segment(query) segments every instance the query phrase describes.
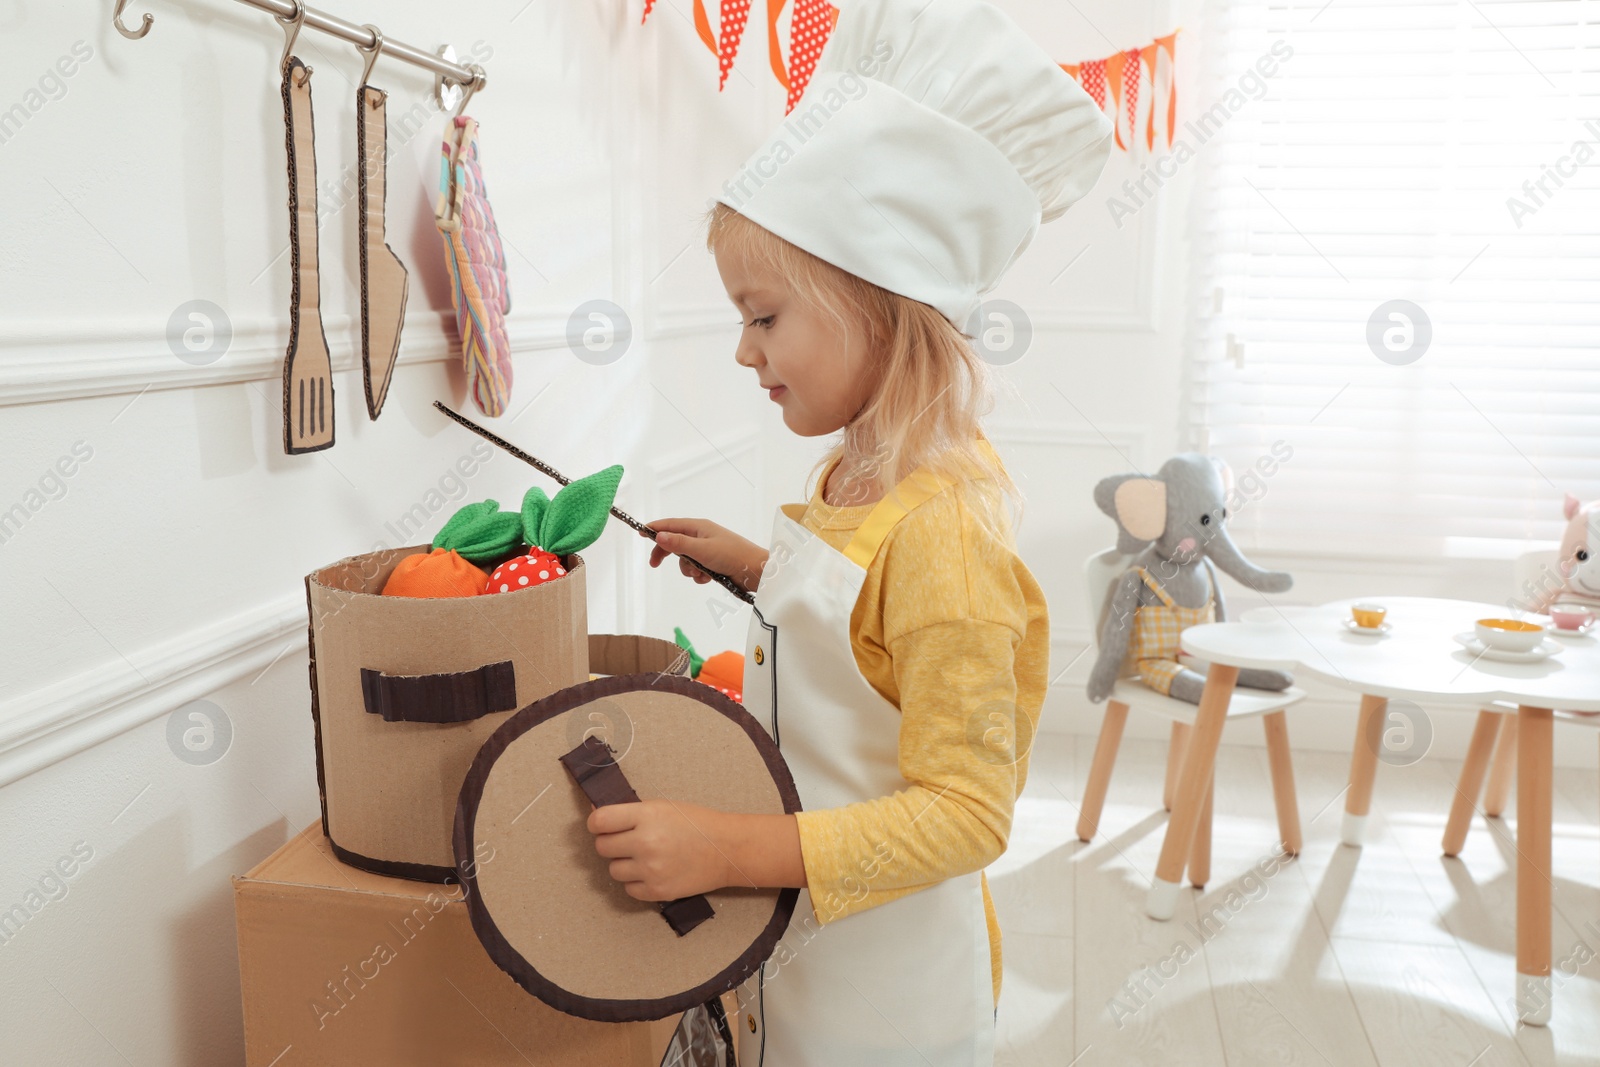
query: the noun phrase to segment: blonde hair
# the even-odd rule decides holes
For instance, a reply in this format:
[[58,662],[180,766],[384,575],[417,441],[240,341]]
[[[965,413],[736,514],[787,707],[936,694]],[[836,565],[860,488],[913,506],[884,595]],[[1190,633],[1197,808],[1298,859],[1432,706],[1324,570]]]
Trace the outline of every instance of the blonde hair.
[[868,399],[810,474],[814,480],[837,459],[872,464],[877,495],[886,495],[907,475],[922,465],[954,481],[991,477],[1018,511],[1022,494],[1007,472],[980,446],[981,418],[993,408],[988,371],[965,336],[937,308],[890,291],[827,262],[768,231],[720,201],[702,217],[707,224],[706,248],[714,252],[718,246],[739,252],[753,268],[774,273],[803,304],[832,318],[847,334],[855,325],[865,329],[871,359]]

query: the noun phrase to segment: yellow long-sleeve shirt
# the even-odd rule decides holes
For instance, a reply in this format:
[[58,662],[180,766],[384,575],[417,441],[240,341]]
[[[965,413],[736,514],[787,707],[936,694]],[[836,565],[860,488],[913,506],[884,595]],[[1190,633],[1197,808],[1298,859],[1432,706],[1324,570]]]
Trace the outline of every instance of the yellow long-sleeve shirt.
[[[797,814],[804,868],[818,924],[895,900],[951,876],[983,869],[1007,846],[1015,800],[1025,783],[1031,747],[1048,681],[1048,621],[1045,597],[1031,573],[1008,545],[1009,524],[997,484],[990,478],[954,484],[912,511],[893,528],[869,568],[851,619],[852,651],[865,678],[902,713],[898,744],[899,770],[910,786],[886,797]],[[834,507],[822,501],[825,471],[802,517],[802,525],[842,551],[873,505]],[[982,882],[996,1004],[1001,984],[1001,933],[985,877]]]

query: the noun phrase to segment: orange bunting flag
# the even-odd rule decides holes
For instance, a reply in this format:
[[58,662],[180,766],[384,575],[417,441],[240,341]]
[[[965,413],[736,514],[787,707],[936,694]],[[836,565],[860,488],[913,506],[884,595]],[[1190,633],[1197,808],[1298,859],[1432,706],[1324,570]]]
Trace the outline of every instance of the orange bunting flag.
[[[1064,71],[1078,80],[1083,89],[1112,120],[1116,146],[1132,153],[1139,141],[1140,109],[1144,107],[1144,146],[1146,151],[1153,151],[1156,135],[1158,101],[1164,89],[1166,97],[1164,123],[1168,148],[1172,147],[1176,121],[1175,41],[1178,30],[1141,47],[1118,52],[1103,59],[1087,60],[1077,64],[1059,64]],[[1149,88],[1147,93],[1142,88],[1147,76]]]
[[694,0],[694,21],[696,30],[699,36],[714,56],[718,55],[719,51],[715,35],[711,29],[708,17],[704,8],[703,0]]
[[[790,19],[790,65],[786,71],[780,45],[778,22],[786,0],[767,0],[769,58],[774,77],[787,91],[786,115],[799,100],[838,18],[839,10],[824,0],[796,0]],[[720,0],[720,41],[712,28],[702,0],[694,0],[694,22],[698,36],[719,62],[719,92],[723,89],[736,58],[750,12],[751,0]],[[645,0],[641,25],[653,10],[655,0]]]
[[[1139,139],[1139,110],[1144,106],[1144,150],[1154,151],[1158,102],[1165,93],[1164,125],[1168,149],[1174,144],[1177,102],[1175,41],[1178,29],[1141,47],[1122,50],[1104,58],[1057,65],[1075,79],[1112,121],[1117,146],[1132,153]],[[786,0],[767,0],[767,43],[771,69],[776,80],[786,91],[786,115],[799,104],[840,11],[826,0],[795,0],[790,10],[788,65],[782,54],[779,23]],[[750,13],[751,0],[719,0],[720,31],[713,33],[703,0],[694,0],[694,22],[698,36],[718,61],[720,92],[733,66]],[[644,0],[643,24],[653,9],[655,0]],[[1140,89],[1147,77],[1149,91]]]
[[768,45],[770,64],[777,82],[789,92],[791,102],[795,97],[788,72],[786,71],[779,43],[778,22],[785,0],[767,0],[768,16]]
[[[1167,90],[1166,127],[1167,147],[1172,147],[1175,132],[1176,114],[1176,88],[1175,39],[1178,31],[1174,29],[1172,33],[1156,39],[1155,44],[1167,55],[1164,67]],[[1152,103],[1152,112],[1155,104],[1154,97]]]
[[1106,109],[1106,61],[1102,59],[1091,59],[1084,65],[1078,80],[1089,97],[1102,112]]
[[[750,0],[721,0],[719,15],[721,42],[711,28],[703,0],[694,0],[694,23],[698,35],[711,53],[717,57],[719,69],[719,92],[723,89],[737,55],[749,14]],[[646,0],[645,18],[653,7],[653,0]]]
[[1142,78],[1142,69],[1139,49],[1131,49],[1124,53],[1123,73],[1125,90],[1124,95],[1125,106],[1124,111],[1128,129],[1128,142],[1130,146],[1135,142],[1137,133],[1137,123],[1136,116]]
[[718,60],[719,64],[719,92],[723,88],[733,65],[750,11],[750,0],[720,0],[721,38]]
[[[1122,136],[1122,96],[1123,68],[1126,61],[1126,53],[1117,53],[1104,59],[1106,88],[1110,103],[1110,116],[1112,120],[1116,146],[1127,150]],[[1100,106],[1105,110],[1105,103]]]
[[[1106,82],[1111,102],[1111,113],[1117,146],[1128,151],[1135,142],[1137,131],[1136,117],[1141,79],[1141,62],[1139,49],[1131,49],[1113,55],[1104,60]],[[1126,142],[1123,136],[1126,128]]]
[[1155,131],[1156,91],[1156,54],[1158,47],[1154,42],[1139,50],[1140,57],[1144,66],[1149,72],[1151,86],[1151,99],[1150,106],[1147,112],[1146,133],[1146,151],[1153,151]]
[[[779,78],[788,88],[785,115],[789,113],[799,101],[810,78],[825,43],[831,33],[839,11],[824,0],[796,0],[791,12],[790,59],[790,77],[786,80]],[[769,6],[779,9],[783,6],[783,0],[769,0]],[[773,51],[775,63],[780,62],[774,42]],[[771,17],[776,25],[776,14]]]

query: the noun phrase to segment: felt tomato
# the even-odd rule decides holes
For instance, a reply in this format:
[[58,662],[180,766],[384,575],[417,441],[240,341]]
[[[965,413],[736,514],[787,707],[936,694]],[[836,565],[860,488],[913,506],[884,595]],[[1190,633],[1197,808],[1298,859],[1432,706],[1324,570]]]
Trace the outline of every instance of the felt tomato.
[[526,554],[503,564],[494,570],[482,591],[486,593],[502,593],[538,585],[565,576],[567,572],[559,558],[553,554],[536,548]]

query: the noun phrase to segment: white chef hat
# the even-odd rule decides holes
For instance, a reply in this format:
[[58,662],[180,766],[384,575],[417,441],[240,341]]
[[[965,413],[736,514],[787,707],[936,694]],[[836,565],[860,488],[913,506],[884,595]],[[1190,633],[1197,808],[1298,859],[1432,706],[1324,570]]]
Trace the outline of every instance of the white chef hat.
[[891,291],[934,306],[963,330],[982,299],[1031,241],[1040,223],[1056,219],[1093,187],[1109,154],[1113,125],[1082,88],[1007,15],[983,0],[835,0],[841,13],[801,100],[771,136],[724,185],[718,199],[759,225],[819,258]]

